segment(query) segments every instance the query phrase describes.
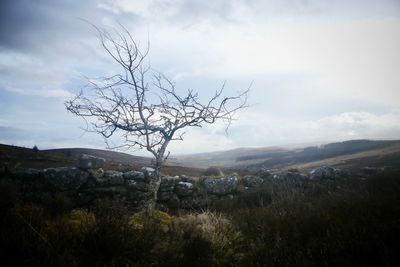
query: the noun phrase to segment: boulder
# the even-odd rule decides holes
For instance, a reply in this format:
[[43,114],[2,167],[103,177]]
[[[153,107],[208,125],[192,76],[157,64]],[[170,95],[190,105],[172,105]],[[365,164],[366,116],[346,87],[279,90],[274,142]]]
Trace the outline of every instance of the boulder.
[[290,169],[287,171],[282,173],[281,176],[281,177],[292,180],[307,180],[308,178],[309,177],[305,174],[301,173],[297,170],[295,171],[291,171],[294,169]]
[[61,190],[75,190],[80,188],[88,180],[89,174],[74,167],[61,167],[59,168],[50,168],[43,170],[43,176],[46,181],[53,185],[56,189]]
[[127,187],[131,190],[139,191],[144,192],[150,191],[149,190],[149,184],[147,183],[135,180],[127,180],[126,183]]
[[124,184],[123,173],[118,171],[114,171],[110,170],[104,172],[104,175],[94,180],[101,186],[119,185],[123,185]]
[[98,180],[96,179],[101,179],[104,175],[104,170],[101,168],[97,168],[99,169],[88,169],[87,171],[93,179]]
[[95,195],[102,196],[110,196],[121,195],[125,195],[127,192],[127,188],[124,186],[111,186],[107,187],[101,187],[92,189],[92,190]]
[[177,178],[173,177],[165,176],[166,177],[162,177],[159,189],[159,191],[165,192],[170,191],[172,192],[174,190],[176,182],[177,182]]
[[158,194],[158,200],[161,201],[169,201],[172,197],[173,199],[174,194],[173,191],[159,191]]
[[264,181],[263,179],[257,176],[249,175],[247,175],[243,177],[242,180],[243,185],[247,187],[257,187],[261,185]]
[[78,162],[77,167],[84,170],[91,169],[95,169],[102,168],[104,165],[106,160],[103,158],[90,155],[86,154],[82,154],[79,159]]
[[143,172],[146,178],[146,179],[150,179],[154,174],[155,173],[155,169],[150,167],[142,167],[141,171]]
[[179,177],[180,181],[185,182],[193,183],[194,181],[195,180],[191,177],[184,175],[180,175]]
[[231,176],[227,176],[220,178],[216,179],[209,177],[202,177],[200,181],[201,183],[205,188],[207,192],[208,193],[218,195],[225,195],[230,194],[236,191],[238,184],[238,179],[236,175],[229,175]]
[[178,183],[175,187],[175,193],[180,197],[185,197],[190,196],[193,194],[193,190],[194,188],[192,183],[186,182],[178,182]]
[[341,176],[342,172],[341,170],[337,169],[328,166],[324,166],[312,170],[309,174],[310,175],[309,178],[313,180],[322,180],[324,179],[333,180]]
[[132,180],[145,182],[146,181],[145,174],[142,172],[133,170],[124,173],[123,176],[125,180]]

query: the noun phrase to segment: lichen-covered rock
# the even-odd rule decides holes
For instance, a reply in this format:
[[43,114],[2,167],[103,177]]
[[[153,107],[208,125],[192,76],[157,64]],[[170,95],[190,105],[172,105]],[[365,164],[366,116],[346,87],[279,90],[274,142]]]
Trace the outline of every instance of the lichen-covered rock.
[[200,181],[203,185],[208,193],[218,195],[223,195],[230,194],[236,191],[237,189],[238,183],[238,179],[236,175],[231,175],[224,177],[215,179],[210,177],[202,177]]
[[308,178],[309,177],[305,174],[301,173],[300,172],[296,170],[297,171],[292,171],[293,169],[287,171],[282,173],[281,177],[292,180],[307,180]]
[[242,180],[243,185],[247,187],[257,187],[261,185],[264,181],[263,179],[257,176],[249,175],[247,175],[243,177]]
[[168,176],[163,176],[165,177],[162,177],[159,189],[159,191],[165,192],[170,191],[172,192],[174,189],[177,182],[177,178]]
[[50,168],[43,170],[43,176],[45,180],[51,184],[57,189],[62,191],[67,190],[75,190],[80,188],[84,184],[85,184],[89,176],[89,174],[74,167],[62,167],[58,168]]
[[193,194],[193,190],[194,188],[192,183],[186,182],[178,182],[175,187],[175,191],[178,196],[181,197],[187,197],[192,195]]
[[123,185],[124,183],[123,173],[118,171],[114,171],[110,170],[104,172],[104,175],[94,180],[101,186],[119,185]]
[[159,201],[168,201],[174,196],[174,192],[172,191],[159,191],[157,196]]
[[84,170],[91,169],[95,169],[102,168],[104,165],[106,161],[104,158],[94,156],[86,154],[82,154],[79,159],[78,162],[77,167]]
[[128,189],[124,186],[110,186],[108,187],[101,187],[92,189],[93,193],[100,196],[107,196],[122,195],[126,194],[127,190]]
[[133,170],[124,173],[123,176],[125,180],[133,180],[145,182],[146,180],[145,174],[142,172]]
[[185,182],[192,183],[193,185],[194,180],[193,178],[185,175],[180,175],[179,177],[180,181]]
[[141,171],[143,172],[146,178],[147,179],[151,179],[155,173],[155,169],[150,167],[142,167]]
[[319,180],[326,179],[333,180],[341,176],[342,175],[342,171],[341,170],[326,166],[324,166],[312,170],[309,174],[310,174],[310,179],[315,180]]
[[96,179],[101,179],[104,175],[104,170],[101,168],[97,168],[99,169],[88,169],[87,171],[93,179],[98,180]]
[[141,181],[133,180],[127,180],[126,183],[127,187],[131,190],[139,191],[144,192],[150,191],[149,190],[149,184]]

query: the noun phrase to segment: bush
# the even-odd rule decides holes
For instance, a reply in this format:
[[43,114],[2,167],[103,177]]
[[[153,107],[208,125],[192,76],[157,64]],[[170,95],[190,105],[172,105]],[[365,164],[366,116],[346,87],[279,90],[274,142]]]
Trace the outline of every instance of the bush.
[[71,210],[64,195],[50,195],[35,203],[19,198],[20,194],[12,180],[0,180],[0,255],[3,265],[26,266],[382,266],[398,266],[396,245],[400,239],[400,177],[398,173],[386,173],[364,180],[354,178],[332,181],[315,181],[301,182],[289,180],[267,180],[259,190],[247,191],[238,198],[235,208],[223,209],[224,213],[208,212],[183,214],[176,217],[157,210],[152,218],[144,212],[131,213],[124,202],[115,200],[102,200],[89,210],[79,209]]

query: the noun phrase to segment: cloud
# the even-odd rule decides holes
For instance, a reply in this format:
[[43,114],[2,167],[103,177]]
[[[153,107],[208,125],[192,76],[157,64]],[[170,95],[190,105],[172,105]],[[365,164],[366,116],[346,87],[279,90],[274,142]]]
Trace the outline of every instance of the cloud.
[[[400,77],[397,72],[400,67],[400,38],[398,34],[400,27],[400,2],[393,0],[371,1],[357,1],[233,0],[211,1],[167,0],[137,1],[120,0],[58,1],[5,0],[0,3],[0,120],[6,121],[5,127],[22,124],[27,134],[26,142],[41,142],[39,146],[65,145],[105,147],[102,140],[92,141],[90,137],[80,139],[79,119],[67,116],[62,101],[78,91],[84,84],[83,75],[93,78],[113,74],[121,70],[109,60],[96,39],[96,32],[83,19],[108,28],[120,22],[132,31],[136,39],[143,42],[150,38],[151,46],[149,61],[156,69],[177,80],[177,90],[195,89],[206,99],[227,80],[227,95],[245,89],[254,80],[250,100],[251,112],[246,111],[232,127],[229,135],[225,136],[220,125],[190,130],[185,141],[171,147],[173,151],[188,152],[225,149],[237,146],[269,145],[318,140],[331,140],[355,138],[389,138],[398,136],[398,112],[391,111],[400,108]],[[73,133],[72,142],[62,138]]]
[[272,115],[262,114],[251,112],[244,112],[239,115],[239,120],[231,127],[231,138],[235,146],[259,146],[280,145],[300,143],[323,142],[339,141],[353,139],[400,139],[400,111],[395,110],[389,113],[377,114],[363,111],[342,113],[311,120],[298,120],[291,118],[277,117]]
[[23,138],[23,137],[26,133],[25,131],[19,128],[15,127],[4,126],[0,126],[0,143],[6,143],[14,141],[17,139]]

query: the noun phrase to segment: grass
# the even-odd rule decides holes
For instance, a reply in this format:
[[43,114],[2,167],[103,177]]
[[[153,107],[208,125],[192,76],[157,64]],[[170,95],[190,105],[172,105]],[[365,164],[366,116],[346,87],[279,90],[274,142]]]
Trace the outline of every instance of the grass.
[[22,199],[17,185],[10,179],[0,179],[0,256],[3,266],[397,266],[399,262],[396,248],[400,235],[400,174],[395,171],[364,179],[350,177],[337,180],[315,181],[282,180],[270,179],[260,189],[244,192],[236,199],[222,203],[213,211],[203,211],[173,215],[158,211],[152,219],[142,212],[132,213],[118,200],[102,200],[89,210],[73,209],[65,195],[53,195],[33,202]]

